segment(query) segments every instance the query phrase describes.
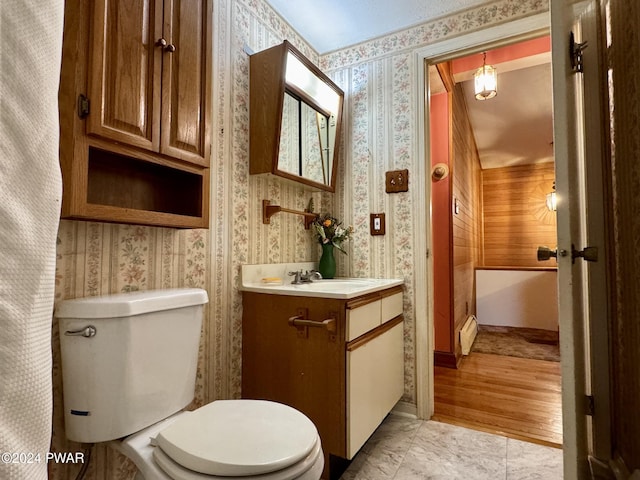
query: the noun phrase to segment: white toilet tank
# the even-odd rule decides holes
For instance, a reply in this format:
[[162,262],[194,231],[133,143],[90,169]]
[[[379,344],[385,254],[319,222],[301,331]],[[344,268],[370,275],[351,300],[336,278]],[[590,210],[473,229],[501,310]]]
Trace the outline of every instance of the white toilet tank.
[[66,435],[70,440],[88,443],[108,441],[129,435],[161,420],[182,409],[193,401],[203,306],[208,300],[206,291],[199,289],[167,289],[67,300],[57,304],[55,315],[59,320]]

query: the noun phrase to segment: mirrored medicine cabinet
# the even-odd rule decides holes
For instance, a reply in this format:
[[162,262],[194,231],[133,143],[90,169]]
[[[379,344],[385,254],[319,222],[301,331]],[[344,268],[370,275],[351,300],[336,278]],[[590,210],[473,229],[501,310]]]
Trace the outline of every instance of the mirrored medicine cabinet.
[[286,40],[281,44],[254,54],[250,58],[250,174],[272,174],[301,183],[311,188],[335,192],[335,187],[339,142],[342,117],[343,91],[336,85],[299,51]]

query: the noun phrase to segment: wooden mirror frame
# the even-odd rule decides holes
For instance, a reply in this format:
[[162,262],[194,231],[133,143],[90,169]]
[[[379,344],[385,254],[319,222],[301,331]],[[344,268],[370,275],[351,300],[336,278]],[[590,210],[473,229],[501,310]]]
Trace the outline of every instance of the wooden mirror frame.
[[[250,174],[271,174],[300,183],[312,188],[331,192],[335,191],[342,123],[342,113],[344,92],[336,85],[316,66],[286,40],[281,44],[254,54],[250,58]],[[291,92],[319,112],[326,112],[308,93],[292,85],[286,83],[286,73],[287,55],[290,51],[312,74],[337,93],[339,97],[339,106],[336,115],[336,132],[331,171],[330,182],[325,184],[278,169],[281,128],[285,92]]]

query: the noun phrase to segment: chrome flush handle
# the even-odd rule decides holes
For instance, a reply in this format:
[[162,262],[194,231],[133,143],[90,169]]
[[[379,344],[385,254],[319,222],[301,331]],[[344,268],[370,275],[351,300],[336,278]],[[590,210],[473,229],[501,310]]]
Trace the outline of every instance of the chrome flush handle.
[[90,338],[95,336],[97,334],[97,330],[94,326],[90,325],[88,326],[78,330],[68,331],[65,332],[65,336],[81,336],[86,338]]

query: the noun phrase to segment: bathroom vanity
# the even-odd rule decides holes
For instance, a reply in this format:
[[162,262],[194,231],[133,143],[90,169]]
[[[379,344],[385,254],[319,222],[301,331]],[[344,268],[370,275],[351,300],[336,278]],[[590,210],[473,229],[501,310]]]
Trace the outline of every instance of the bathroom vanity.
[[328,280],[292,286],[288,277],[279,285],[269,285],[259,282],[243,282],[242,373],[242,397],[273,400],[293,406],[309,416],[319,430],[325,455],[325,479],[334,478],[330,473],[330,455],[347,459],[353,457],[401,397],[404,391],[403,299],[402,280],[354,279]]

